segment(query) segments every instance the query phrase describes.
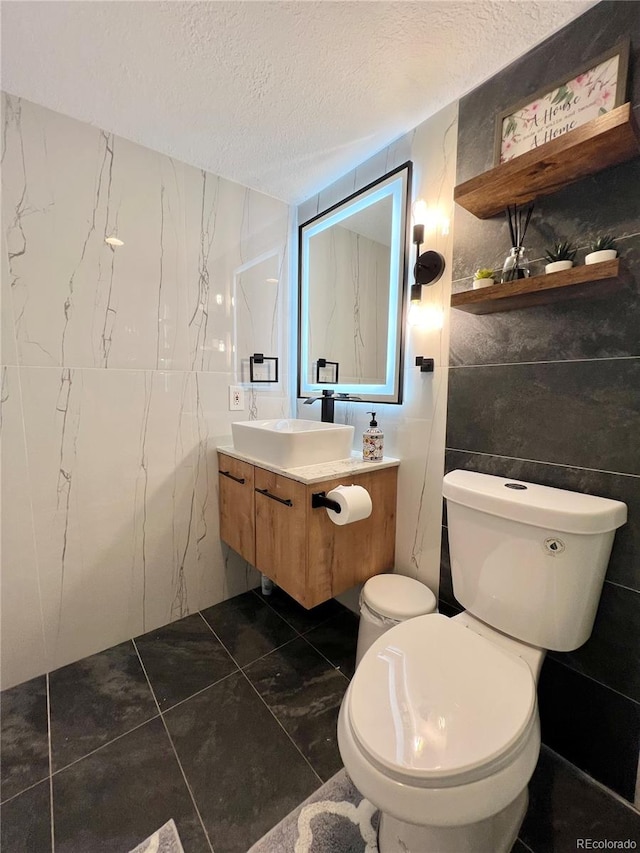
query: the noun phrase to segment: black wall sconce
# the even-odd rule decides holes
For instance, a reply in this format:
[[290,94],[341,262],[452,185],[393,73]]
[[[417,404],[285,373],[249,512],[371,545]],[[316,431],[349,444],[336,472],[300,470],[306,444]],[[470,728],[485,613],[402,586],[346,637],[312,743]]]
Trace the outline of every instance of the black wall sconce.
[[431,250],[421,253],[420,248],[424,240],[424,224],[415,224],[413,228],[413,242],[416,246],[416,260],[414,268],[414,283],[411,287],[411,302],[420,302],[422,298],[422,286],[435,284],[441,277],[445,269],[445,259],[439,252]]

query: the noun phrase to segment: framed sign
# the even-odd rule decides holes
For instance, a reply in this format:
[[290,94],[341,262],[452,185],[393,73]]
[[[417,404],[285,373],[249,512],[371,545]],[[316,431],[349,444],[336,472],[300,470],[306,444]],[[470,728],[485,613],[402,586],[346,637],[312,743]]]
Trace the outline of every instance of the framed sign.
[[514,106],[498,115],[496,123],[495,165],[506,162],[530,150],[534,149],[625,103],[630,45],[630,39],[626,38],[604,54],[593,60],[584,68],[522,100]]

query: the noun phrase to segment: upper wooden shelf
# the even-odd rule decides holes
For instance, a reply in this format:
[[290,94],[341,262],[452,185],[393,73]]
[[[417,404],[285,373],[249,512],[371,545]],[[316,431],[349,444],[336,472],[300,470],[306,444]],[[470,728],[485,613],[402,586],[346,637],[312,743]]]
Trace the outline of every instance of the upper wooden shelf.
[[523,204],[550,194],[575,181],[631,159],[640,154],[640,132],[630,104],[627,103],[539,147],[521,155],[457,186],[454,191],[454,200],[478,218],[486,219],[504,211],[508,205]]
[[619,258],[596,264],[576,266],[568,270],[493,285],[489,287],[452,294],[451,306],[475,314],[483,314],[501,312],[589,296],[605,296],[622,284],[624,277],[624,268]]

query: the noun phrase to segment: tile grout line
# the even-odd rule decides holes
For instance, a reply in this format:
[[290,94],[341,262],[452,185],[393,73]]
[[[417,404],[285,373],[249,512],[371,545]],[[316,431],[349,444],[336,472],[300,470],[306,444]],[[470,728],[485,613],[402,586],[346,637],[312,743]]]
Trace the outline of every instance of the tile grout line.
[[[229,652],[230,656],[238,668],[242,675],[281,729],[305,762],[309,767],[314,775],[319,781],[321,785],[325,783],[305,756],[277,717],[250,680],[231,653]],[[219,642],[226,648],[217,634],[203,616],[204,621],[208,625],[209,629]]]
[[137,646],[134,639],[132,642],[156,706],[165,731],[189,794],[211,852],[215,853],[214,849],[205,826],[193,792],[188,780],[181,761],[179,757],[158,702],[150,680]]
[[547,359],[511,362],[496,362],[465,364],[449,364],[449,370],[458,370],[470,368],[499,367],[527,366],[536,365],[550,365],[563,364],[586,363],[609,361],[637,361],[640,357],[636,355],[628,356],[606,356],[586,358]]
[[118,735],[110,740],[91,750],[87,753],[52,772],[52,776],[57,775],[74,766],[84,759],[93,755],[142,727],[152,721],[158,719],[159,714],[156,714],[133,727],[125,732]]
[[574,773],[580,777],[583,777],[583,780],[597,788],[604,794],[614,799],[620,805],[629,810],[634,814],[638,811],[633,802],[628,800],[616,791],[608,787],[579,766],[573,763],[567,758],[553,748],[546,744],[542,744],[548,752],[552,753],[556,760],[565,765]]
[[311,770],[314,775],[319,781],[320,785],[324,784],[324,780],[319,775],[313,766],[300,749],[291,736],[284,727],[273,711],[266,702],[257,689],[250,680],[242,668],[240,671],[247,682],[263,704],[269,713],[273,718],[305,762]]
[[593,473],[599,473],[616,476],[629,477],[636,479],[640,478],[640,474],[613,471],[602,469],[595,469],[583,466],[564,463],[518,457],[507,456],[502,454],[476,450],[472,450],[460,448],[453,448],[446,445],[445,452],[451,452],[464,453],[468,455],[476,455],[512,461],[521,462],[571,469],[578,471],[585,471]]
[[[258,586],[249,590],[253,592],[260,601],[265,604],[288,625],[300,636],[303,636],[313,630],[327,623],[341,614],[334,614],[322,620],[315,625],[307,628],[303,631],[300,631],[290,622],[264,597],[257,592]],[[277,589],[282,589],[276,585],[275,585]],[[345,608],[347,611],[349,608]]]
[[42,778],[22,789],[0,801],[0,806],[4,806],[18,797],[24,793],[31,790],[41,784],[45,782],[49,779],[51,774],[47,774],[46,776]]
[[51,847],[52,853],[55,853],[55,833],[54,810],[53,787],[52,741],[51,732],[51,713],[49,673],[46,673],[46,680],[47,714],[47,727],[48,741],[49,763],[49,780],[50,802],[50,819],[51,841]]
[[[257,587],[251,590],[255,594],[257,598],[265,604],[294,630],[297,632],[297,637],[304,639],[312,648],[325,659],[333,669],[341,674],[349,683],[351,679],[322,652],[312,643],[310,639],[307,639],[307,635],[317,628],[323,626],[342,615],[343,614],[335,614],[302,632],[299,631],[279,613],[275,609],[269,602],[265,601],[263,597],[258,593]],[[267,656],[270,652],[255,660],[259,660]],[[282,648],[285,644],[276,648]],[[247,666],[252,665],[247,663]],[[250,662],[254,663],[255,661]]]
[[[201,617],[205,623],[208,629],[212,632],[225,651],[229,656],[240,672],[244,667],[239,665],[227,647],[216,633],[212,627],[208,622],[202,613],[203,612],[198,611]],[[297,638],[302,635],[296,635],[283,643],[275,647],[269,651],[254,660],[251,661],[244,666],[249,666],[259,660],[261,660],[269,655],[274,651],[280,650]],[[208,686],[214,686],[212,684]]]
[[307,639],[306,635],[301,635],[301,638],[330,665],[333,670],[337,672],[341,675],[350,683],[351,679],[342,671],[340,667],[336,666],[324,653],[314,646],[312,642]]
[[615,688],[580,670],[575,668],[557,657],[549,655],[550,659],[569,670],[573,673],[581,676],[597,684],[607,690],[609,690],[628,701],[630,701],[640,709],[640,702],[632,697],[625,694]]

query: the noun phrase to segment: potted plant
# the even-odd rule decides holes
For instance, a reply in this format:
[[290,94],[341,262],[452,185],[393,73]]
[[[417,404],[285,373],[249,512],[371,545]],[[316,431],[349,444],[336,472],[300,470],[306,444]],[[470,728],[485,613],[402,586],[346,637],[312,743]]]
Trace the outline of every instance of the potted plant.
[[585,257],[585,264],[592,264],[615,259],[617,255],[617,251],[615,239],[609,235],[600,235],[589,244],[590,252]]
[[474,273],[473,285],[473,289],[477,289],[487,287],[493,285],[495,282],[493,269],[481,268]]
[[569,241],[555,243],[552,249],[546,250],[545,255],[548,262],[545,267],[545,273],[549,274],[563,270],[570,269],[573,265],[577,250]]

